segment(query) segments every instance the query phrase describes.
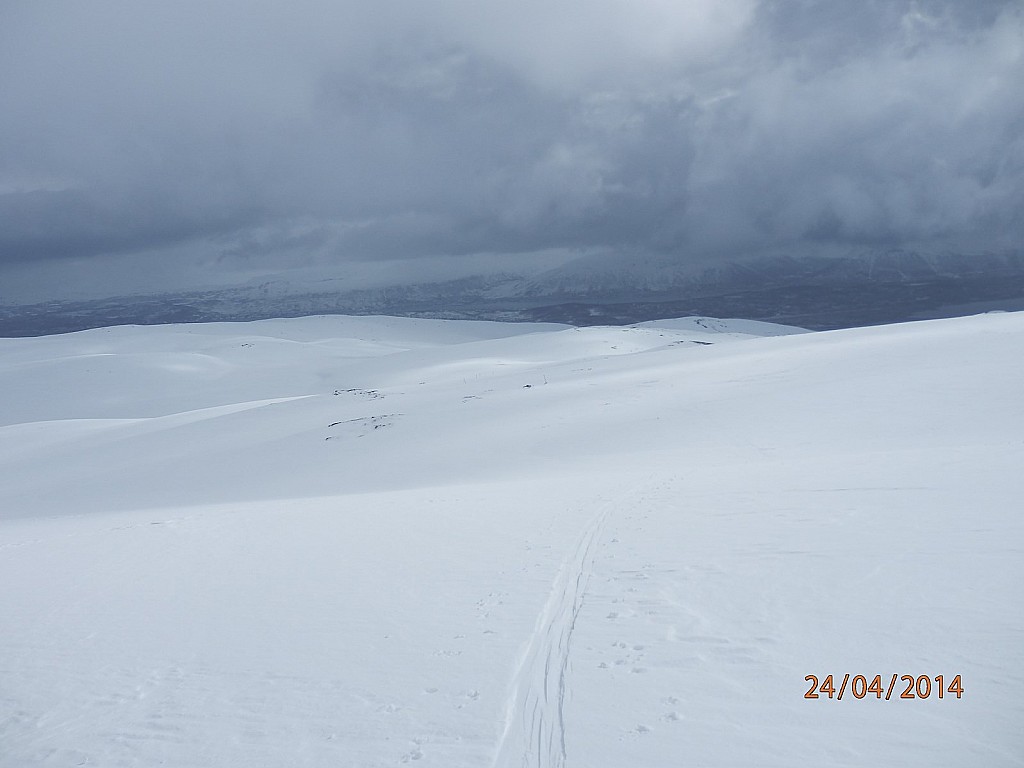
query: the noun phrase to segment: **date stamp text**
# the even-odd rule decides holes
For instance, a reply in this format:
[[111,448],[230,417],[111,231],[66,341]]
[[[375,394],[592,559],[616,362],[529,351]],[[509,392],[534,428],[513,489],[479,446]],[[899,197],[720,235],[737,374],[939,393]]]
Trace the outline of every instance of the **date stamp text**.
[[828,675],[821,679],[815,675],[807,675],[804,679],[810,686],[804,694],[804,699],[836,698],[841,701],[847,694],[856,699],[871,697],[888,701],[894,698],[901,699],[927,699],[934,696],[940,699],[951,698],[961,699],[964,691],[960,674],[950,678],[940,675],[932,676],[922,675],[918,676],[893,674],[890,678],[883,678],[880,674],[870,678],[864,675],[851,675],[846,673],[837,686],[838,676]]

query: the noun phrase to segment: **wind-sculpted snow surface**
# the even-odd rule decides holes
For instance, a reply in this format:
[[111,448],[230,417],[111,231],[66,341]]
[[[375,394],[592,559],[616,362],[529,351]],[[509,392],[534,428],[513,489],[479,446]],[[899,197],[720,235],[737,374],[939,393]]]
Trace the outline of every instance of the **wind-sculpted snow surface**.
[[[762,324],[695,318],[614,328],[329,317],[233,324],[110,328],[52,337],[0,340],[0,766],[421,766],[515,768],[658,766],[1023,765],[1024,527],[1019,509],[1024,492],[1024,314],[996,315],[813,334]],[[910,699],[863,696],[805,698],[808,675],[888,680],[894,675],[962,680],[963,693]]]

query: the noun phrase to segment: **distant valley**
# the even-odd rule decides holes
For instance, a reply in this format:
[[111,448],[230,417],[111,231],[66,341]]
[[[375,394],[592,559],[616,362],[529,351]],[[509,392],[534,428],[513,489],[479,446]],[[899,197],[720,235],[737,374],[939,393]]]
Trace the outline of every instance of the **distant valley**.
[[747,318],[823,330],[972,314],[985,311],[1024,309],[1024,259],[1020,254],[925,256],[903,250],[832,258],[765,257],[702,267],[683,267],[665,260],[581,260],[535,275],[495,274],[356,290],[340,279],[296,281],[283,277],[226,289],[126,296],[87,301],[55,301],[25,305],[0,305],[0,336],[34,336],[116,325],[253,320],[326,314],[386,315],[431,318],[566,323],[579,326],[618,325],[686,315]]

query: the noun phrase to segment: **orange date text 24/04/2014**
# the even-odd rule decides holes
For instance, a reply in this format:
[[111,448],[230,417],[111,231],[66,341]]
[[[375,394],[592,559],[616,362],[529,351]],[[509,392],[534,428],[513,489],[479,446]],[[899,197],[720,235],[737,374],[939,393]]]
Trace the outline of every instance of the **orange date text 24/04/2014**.
[[888,701],[894,698],[901,699],[955,698],[960,700],[964,691],[960,674],[951,678],[941,675],[932,676],[922,675],[918,676],[893,674],[890,678],[883,679],[882,675],[876,675],[872,678],[862,675],[845,674],[837,685],[838,677],[830,674],[819,680],[819,676],[807,675],[804,679],[810,685],[804,694],[805,699],[835,698],[841,701],[847,694],[857,699],[872,697]]

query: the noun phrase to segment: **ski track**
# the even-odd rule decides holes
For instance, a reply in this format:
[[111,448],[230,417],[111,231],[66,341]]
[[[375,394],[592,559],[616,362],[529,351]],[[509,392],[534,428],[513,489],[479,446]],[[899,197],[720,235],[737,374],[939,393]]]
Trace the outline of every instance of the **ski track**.
[[497,748],[493,768],[562,768],[566,763],[565,706],[570,694],[567,684],[572,636],[584,599],[592,568],[596,545],[613,510],[633,492],[633,488],[604,505],[585,526],[570,556],[564,560],[555,579],[549,596],[515,672],[506,709],[505,728]]

